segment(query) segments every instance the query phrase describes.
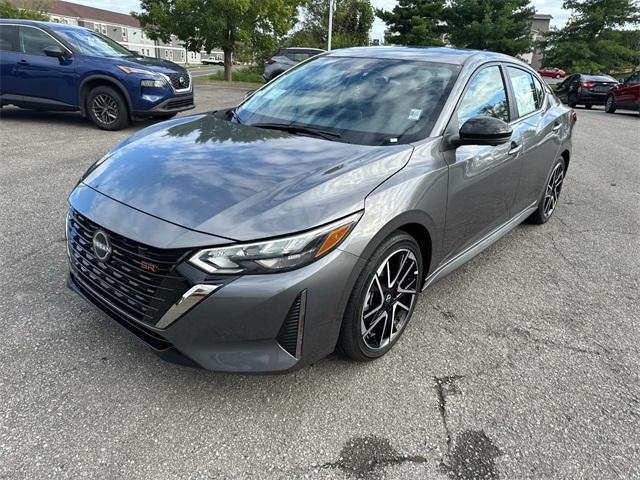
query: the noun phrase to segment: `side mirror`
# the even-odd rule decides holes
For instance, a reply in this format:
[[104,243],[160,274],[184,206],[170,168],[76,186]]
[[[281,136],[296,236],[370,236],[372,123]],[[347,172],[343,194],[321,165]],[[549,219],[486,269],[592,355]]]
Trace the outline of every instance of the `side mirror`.
[[66,54],[64,50],[59,46],[56,45],[54,46],[45,47],[44,52],[46,56],[53,57],[57,58],[61,60],[65,58]]
[[510,141],[512,134],[512,128],[505,122],[497,118],[486,116],[476,116],[466,121],[460,129],[458,134],[449,139],[449,145],[455,148],[465,145],[481,145],[496,146],[504,144]]

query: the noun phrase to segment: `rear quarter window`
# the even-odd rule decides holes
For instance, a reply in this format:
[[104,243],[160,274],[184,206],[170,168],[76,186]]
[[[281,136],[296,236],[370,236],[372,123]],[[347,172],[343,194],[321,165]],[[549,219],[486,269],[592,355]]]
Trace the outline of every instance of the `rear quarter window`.
[[20,51],[19,43],[18,30],[18,26],[8,25],[0,25],[0,50],[4,51],[15,52]]

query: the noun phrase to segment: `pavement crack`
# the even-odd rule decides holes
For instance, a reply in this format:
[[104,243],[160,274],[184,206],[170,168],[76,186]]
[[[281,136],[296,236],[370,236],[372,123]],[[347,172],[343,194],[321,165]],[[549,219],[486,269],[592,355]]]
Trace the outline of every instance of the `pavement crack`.
[[580,347],[569,344],[548,339],[535,337],[531,332],[523,328],[517,327],[505,332],[500,331],[489,331],[489,334],[497,338],[507,338],[511,335],[518,337],[531,343],[541,345],[552,348],[568,350],[573,352],[591,355],[601,355],[602,351]]
[[555,236],[550,234],[551,243],[553,248],[562,259],[568,264],[575,275],[582,280],[584,279],[581,273],[572,260],[569,259],[561,248],[557,244]]
[[447,397],[450,395],[458,394],[459,390],[456,382],[464,377],[460,375],[452,375],[454,376],[434,377],[435,386],[439,412],[445,433],[446,443],[446,452],[441,461],[441,464],[447,469],[451,452],[452,442],[452,435],[448,424],[447,411]]

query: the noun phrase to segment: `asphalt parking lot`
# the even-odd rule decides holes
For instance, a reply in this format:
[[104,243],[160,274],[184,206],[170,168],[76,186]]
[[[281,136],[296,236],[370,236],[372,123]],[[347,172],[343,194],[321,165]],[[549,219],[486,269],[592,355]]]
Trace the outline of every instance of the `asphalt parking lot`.
[[[640,119],[630,114],[607,115],[598,107],[590,111],[579,109],[573,156],[561,202],[553,220],[542,227],[522,225],[478,257],[424,292],[406,333],[390,354],[371,364],[351,364],[336,355],[287,376],[241,376],[212,373],[165,363],[65,287],[64,225],[66,198],[83,171],[106,151],[146,124],[135,124],[122,133],[100,132],[76,114],[41,113],[5,108],[0,123],[0,287],[0,326],[0,479],[121,478],[382,479],[640,479]],[[197,93],[198,112],[233,105],[243,97],[243,90],[201,86]]]

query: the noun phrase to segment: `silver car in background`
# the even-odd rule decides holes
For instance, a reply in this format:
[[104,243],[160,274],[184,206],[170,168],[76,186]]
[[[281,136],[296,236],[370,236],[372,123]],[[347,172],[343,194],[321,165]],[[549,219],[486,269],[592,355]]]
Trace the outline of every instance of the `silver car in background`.
[[280,48],[272,57],[265,61],[265,69],[263,75],[263,79],[267,82],[275,78],[299,63],[324,52],[324,50],[312,48],[306,48],[293,47],[289,48]]
[[381,357],[398,341],[411,318],[420,292],[526,220],[543,225],[555,213],[570,159],[575,112],[561,104],[535,71],[515,58],[489,52],[391,47],[344,49],[323,54],[292,69],[254,93],[235,108],[180,118],[146,128],[119,145],[89,169],[71,195],[66,234],[70,265],[69,286],[166,358],[210,369],[239,372],[280,372],[293,370],[328,355],[338,347],[349,358],[362,361]]

